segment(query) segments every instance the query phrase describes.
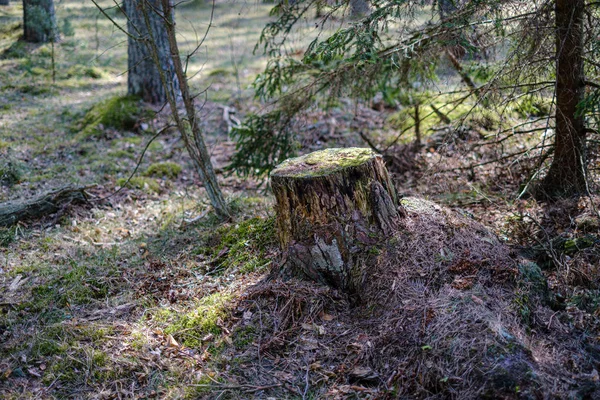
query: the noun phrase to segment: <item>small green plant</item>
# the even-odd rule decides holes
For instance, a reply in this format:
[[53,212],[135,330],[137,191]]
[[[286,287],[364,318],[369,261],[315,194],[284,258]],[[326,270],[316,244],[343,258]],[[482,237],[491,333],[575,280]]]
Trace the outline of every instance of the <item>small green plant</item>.
[[61,28],[61,33],[65,36],[67,37],[71,37],[75,35],[75,30],[72,24],[71,19],[67,17],[63,19],[63,22]]
[[549,104],[545,104],[542,99],[535,96],[525,96],[522,100],[518,101],[516,105],[515,110],[520,117],[524,118],[535,117],[539,117],[549,115],[550,111]]
[[14,241],[16,232],[16,227],[14,227],[8,228],[0,227],[0,248],[7,247],[10,243]]
[[2,53],[2,59],[20,59],[28,57],[29,53],[27,43],[20,41],[16,41]]
[[234,128],[232,134],[236,141],[236,151],[227,170],[234,171],[243,176],[252,176],[263,177],[280,163],[295,154],[299,146],[292,128],[292,119],[284,112],[278,110],[264,115],[249,115],[243,125]]
[[19,164],[13,160],[9,159],[0,162],[0,185],[6,186],[10,187],[18,183],[22,180],[22,170]]

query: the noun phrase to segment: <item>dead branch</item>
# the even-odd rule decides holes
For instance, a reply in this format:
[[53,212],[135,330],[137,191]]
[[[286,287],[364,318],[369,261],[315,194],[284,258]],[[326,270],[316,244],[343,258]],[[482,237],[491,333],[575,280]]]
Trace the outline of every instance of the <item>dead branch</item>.
[[39,219],[43,217],[60,211],[70,204],[87,202],[87,197],[85,190],[93,186],[85,186],[75,187],[69,186],[54,190],[46,194],[25,202],[13,201],[0,204],[0,226],[8,227],[22,221]]

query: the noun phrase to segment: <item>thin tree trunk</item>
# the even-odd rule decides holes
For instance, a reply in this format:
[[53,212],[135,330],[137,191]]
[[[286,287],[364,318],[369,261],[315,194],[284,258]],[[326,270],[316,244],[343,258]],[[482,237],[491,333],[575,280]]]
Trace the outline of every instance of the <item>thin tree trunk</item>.
[[43,43],[56,41],[58,33],[54,4],[53,0],[23,0],[23,8],[24,40],[28,42],[39,43]]
[[415,136],[414,147],[418,149],[419,148],[421,148],[422,144],[421,132],[420,125],[421,122],[420,117],[420,105],[418,101],[415,104],[414,115],[414,119],[415,123],[414,127],[415,131]]
[[128,94],[139,96],[145,101],[154,104],[161,105],[167,102],[166,88],[162,83],[158,68],[153,59],[148,41],[152,38],[159,53],[158,59],[162,69],[167,75],[168,80],[173,82],[173,91],[178,92],[178,83],[170,54],[167,34],[162,18],[154,11],[148,12],[148,26],[141,9],[145,1],[150,9],[160,10],[160,0],[125,0],[125,9],[128,19],[127,26],[129,35],[128,42]]
[[584,120],[583,116],[577,114],[577,106],[584,98],[583,32],[583,23],[585,4],[585,0],[556,0],[555,6],[557,59],[556,72],[557,77],[556,90],[556,127],[554,157],[551,165],[541,187],[543,194],[550,197],[567,196],[587,192],[586,185],[586,137]]
[[[170,51],[170,55],[186,111],[187,120],[190,124],[191,138],[187,132],[187,128],[177,111],[175,94],[170,91],[168,97],[173,116],[179,129],[187,149],[203,182],[212,205],[219,217],[230,217],[229,210],[217,180],[208,151],[203,139],[201,130],[198,122],[193,98],[190,91],[179,53],[176,37],[171,0],[162,0],[163,22]],[[146,21],[153,11],[144,10]],[[154,58],[158,56],[158,46],[154,44]],[[163,83],[168,82],[163,72],[162,74]]]

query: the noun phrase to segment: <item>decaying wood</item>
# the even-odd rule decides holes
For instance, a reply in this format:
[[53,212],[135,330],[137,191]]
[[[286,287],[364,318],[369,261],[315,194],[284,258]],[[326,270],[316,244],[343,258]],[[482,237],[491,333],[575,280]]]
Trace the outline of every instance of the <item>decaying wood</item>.
[[0,204],[0,226],[6,227],[11,226],[21,221],[34,220],[57,212],[67,205],[74,203],[81,203],[88,200],[84,191],[90,187],[70,187],[72,186],[57,189],[31,200],[22,202],[17,201],[13,201]]
[[292,269],[302,273],[315,280],[329,284],[344,290],[358,291],[367,273],[364,263],[358,261],[375,245],[392,234],[397,227],[400,215],[397,195],[381,157],[368,149],[351,148],[347,149],[328,149],[286,161],[271,173],[271,183],[277,202],[277,230],[280,244]]

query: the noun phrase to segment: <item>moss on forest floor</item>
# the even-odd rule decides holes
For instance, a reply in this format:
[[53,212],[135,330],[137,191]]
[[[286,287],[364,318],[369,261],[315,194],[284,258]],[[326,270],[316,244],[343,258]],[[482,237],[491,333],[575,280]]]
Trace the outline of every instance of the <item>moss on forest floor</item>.
[[137,96],[126,96],[122,97],[114,97],[100,102],[87,111],[84,117],[77,128],[78,133],[77,138],[81,140],[100,134],[100,129],[108,128],[112,128],[124,131],[132,130],[141,117],[142,111],[140,100]]

